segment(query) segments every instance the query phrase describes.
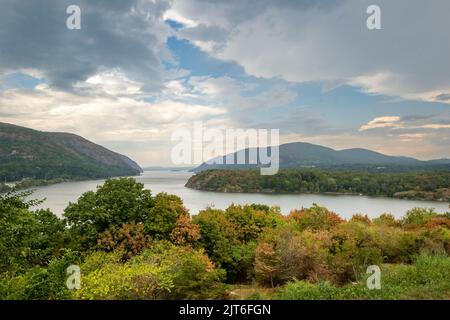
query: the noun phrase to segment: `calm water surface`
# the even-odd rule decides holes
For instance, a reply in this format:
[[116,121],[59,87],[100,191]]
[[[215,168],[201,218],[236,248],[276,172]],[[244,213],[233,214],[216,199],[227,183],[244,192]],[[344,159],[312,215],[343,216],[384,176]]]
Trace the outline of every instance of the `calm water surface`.
[[[314,202],[338,213],[344,218],[348,218],[355,213],[362,213],[367,214],[371,217],[375,217],[385,212],[389,212],[398,217],[403,216],[407,210],[416,207],[425,207],[434,208],[439,212],[449,212],[449,203],[441,202],[406,200],[360,196],[325,195],[261,194],[218,193],[214,192],[199,191],[183,187],[192,173],[185,171],[147,171],[135,179],[142,183],[155,194],[159,192],[165,192],[177,195],[182,198],[186,207],[194,214],[208,206],[212,206],[221,209],[228,207],[231,203],[240,204],[256,203],[280,206],[282,213],[287,214],[292,208],[310,207]],[[40,208],[49,208],[58,215],[62,214],[65,207],[71,202],[75,202],[82,193],[91,190],[95,190],[98,185],[102,184],[105,180],[97,180],[93,181],[70,182],[37,188],[32,198],[40,199],[47,198]]]

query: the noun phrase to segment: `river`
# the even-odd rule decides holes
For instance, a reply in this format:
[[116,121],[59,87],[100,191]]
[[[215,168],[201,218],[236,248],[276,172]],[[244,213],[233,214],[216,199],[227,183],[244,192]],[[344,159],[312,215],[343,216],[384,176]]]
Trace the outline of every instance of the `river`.
[[[194,214],[208,206],[223,209],[233,203],[238,204],[246,204],[255,203],[279,206],[285,215],[295,208],[308,207],[315,203],[324,206],[345,218],[349,218],[356,213],[366,214],[370,217],[376,217],[385,212],[391,213],[397,217],[401,217],[410,209],[417,207],[435,208],[440,213],[449,211],[449,202],[440,202],[370,197],[364,196],[293,194],[258,194],[224,193],[200,191],[183,187],[192,174],[187,171],[147,171],[135,179],[143,184],[155,194],[159,192],[165,192],[177,195],[182,198],[186,207]],[[75,202],[85,191],[95,190],[97,186],[102,184],[105,180],[92,180],[90,181],[69,182],[36,188],[32,198],[37,199],[47,199],[39,208],[48,208],[58,215],[62,214],[69,202]]]

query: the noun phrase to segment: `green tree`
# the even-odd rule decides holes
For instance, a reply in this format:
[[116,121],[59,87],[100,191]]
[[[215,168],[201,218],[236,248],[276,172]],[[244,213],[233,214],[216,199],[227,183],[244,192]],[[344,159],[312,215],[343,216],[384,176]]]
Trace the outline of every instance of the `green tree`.
[[52,256],[57,254],[62,245],[64,226],[61,220],[48,210],[39,210],[34,212],[29,209],[39,202],[35,201],[26,201],[25,197],[31,196],[31,192],[21,192],[19,193],[14,191],[0,196],[0,272],[9,271],[20,271],[33,266],[42,266],[47,265]]
[[50,262],[47,267],[33,267],[20,274],[4,273],[0,280],[0,299],[13,299],[42,300],[70,299],[73,293],[66,287],[67,275],[67,268],[73,264],[79,265],[81,261],[79,253],[69,250],[65,250],[59,258],[53,258]]
[[407,212],[405,216],[402,220],[403,225],[408,225],[413,227],[416,226],[423,226],[433,218],[437,217],[437,213],[432,209],[417,208],[413,208]]
[[147,233],[156,239],[169,239],[172,231],[176,226],[179,216],[188,216],[189,214],[182,201],[178,196],[172,195],[165,193],[158,193],[153,200],[153,207],[149,210],[148,215],[145,221],[145,229]]
[[200,238],[198,242],[205,250],[210,258],[221,267],[227,271],[227,282],[243,282],[248,281],[253,273],[253,266],[258,237],[263,234],[265,230],[273,228],[282,223],[283,219],[277,208],[272,208],[255,205],[237,206],[239,205],[231,205],[224,211],[210,208],[202,211],[192,219],[194,223],[200,226]]
[[122,178],[118,179],[109,179],[94,192],[90,191],[83,194],[76,203],[70,203],[64,212],[65,220],[69,228],[69,232],[75,246],[84,249],[92,248],[96,245],[100,234],[109,229],[121,228],[122,224],[129,222],[145,223],[154,205],[154,200],[149,190],[144,189],[144,185],[135,181],[133,178]]
[[225,216],[230,222],[234,224],[237,230],[238,239],[243,242],[249,242],[257,239],[264,229],[269,228],[274,228],[277,224],[281,222],[282,218],[281,214],[274,208],[259,207],[255,205],[247,205],[243,206],[237,205],[230,205],[225,211]]
[[343,219],[339,217],[336,213],[329,211],[327,208],[316,205],[318,204],[313,204],[312,208],[303,208],[300,210],[294,210],[288,215],[288,219],[292,222],[301,230],[309,229],[316,230],[328,230],[334,227],[343,222]]
[[224,211],[210,208],[200,212],[199,214],[193,217],[193,223],[197,224],[200,228],[200,236],[199,243],[205,250],[210,258],[216,263],[225,268],[233,262],[232,247],[239,244],[236,225],[229,221],[224,212]]

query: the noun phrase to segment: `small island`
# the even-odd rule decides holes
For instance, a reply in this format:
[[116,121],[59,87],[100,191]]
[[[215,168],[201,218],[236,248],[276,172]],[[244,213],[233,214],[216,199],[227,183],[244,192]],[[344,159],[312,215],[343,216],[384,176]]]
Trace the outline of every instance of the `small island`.
[[368,172],[352,170],[299,169],[281,169],[276,175],[268,176],[260,175],[260,171],[255,169],[229,170],[218,170],[212,169],[199,172],[190,178],[185,186],[196,190],[237,193],[293,193],[316,194],[347,194],[373,196],[381,196],[402,199],[407,199],[437,201],[450,201],[450,171],[442,170],[437,170],[406,172]]

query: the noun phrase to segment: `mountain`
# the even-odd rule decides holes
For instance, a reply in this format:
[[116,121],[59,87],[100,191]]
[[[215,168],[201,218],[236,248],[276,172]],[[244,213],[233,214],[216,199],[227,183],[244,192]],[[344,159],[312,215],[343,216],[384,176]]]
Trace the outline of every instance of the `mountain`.
[[65,178],[69,179],[78,178],[102,178],[116,176],[136,175],[143,171],[138,164],[124,155],[114,152],[74,134],[44,132],[0,122],[0,181],[16,181],[24,178],[43,179]]
[[[444,159],[424,161],[409,157],[397,156],[391,156],[366,149],[361,148],[357,148],[341,150],[335,150],[331,148],[313,144],[300,142],[286,144],[280,145],[279,149],[280,161],[280,168],[322,167],[325,168],[349,168],[372,169],[401,169],[422,167],[427,168],[433,167],[446,168],[450,168],[450,159]],[[235,169],[256,167],[258,165],[233,165],[227,164],[223,165],[217,164],[208,164],[221,157],[218,157],[202,164],[192,171],[197,172],[209,169]],[[245,152],[246,159],[248,159],[249,150],[255,151],[255,149],[245,149],[239,152]],[[237,159],[237,152],[229,155]],[[225,157],[222,157],[222,162],[225,163]]]

